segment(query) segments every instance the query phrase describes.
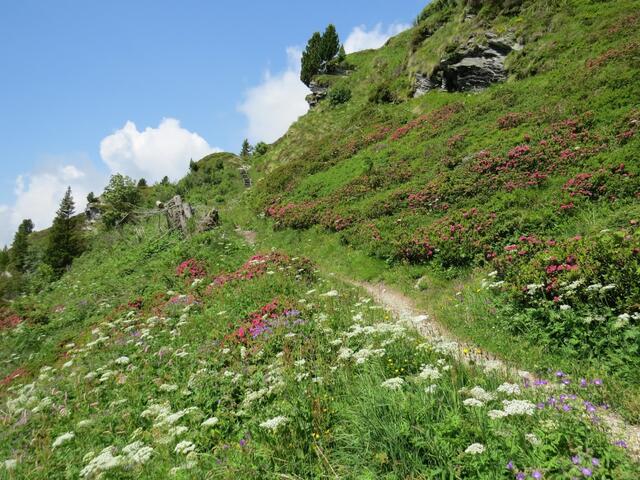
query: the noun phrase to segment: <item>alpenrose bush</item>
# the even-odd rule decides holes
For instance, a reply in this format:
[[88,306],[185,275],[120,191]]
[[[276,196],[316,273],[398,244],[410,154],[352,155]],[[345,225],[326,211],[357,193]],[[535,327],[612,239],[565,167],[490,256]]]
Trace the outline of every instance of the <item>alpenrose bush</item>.
[[497,278],[488,285],[505,292],[510,296],[503,323],[507,329],[579,354],[606,359],[611,368],[616,367],[618,374],[640,379],[637,373],[640,362],[640,232],[635,221],[627,230],[606,231],[588,238],[575,237],[558,241],[552,239],[544,240],[525,235],[516,243],[507,246],[495,260]]

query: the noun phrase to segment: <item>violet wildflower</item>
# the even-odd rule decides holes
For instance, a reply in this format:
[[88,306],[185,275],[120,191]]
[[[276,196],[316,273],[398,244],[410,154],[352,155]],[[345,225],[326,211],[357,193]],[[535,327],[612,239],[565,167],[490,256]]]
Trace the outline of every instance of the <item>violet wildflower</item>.
[[514,466],[513,461],[509,461],[506,466],[506,469],[509,470],[513,470],[514,468]]
[[599,459],[594,457],[595,458],[592,458],[591,462],[593,466],[598,466],[600,465],[600,461]]
[[571,459],[572,463],[576,465],[580,463],[581,461],[580,456],[576,455],[574,456],[572,456]]
[[558,370],[555,375],[556,375],[556,377],[560,378],[565,376],[565,373],[560,370]]
[[614,445],[623,448],[627,449],[627,443],[623,440],[619,440],[615,442],[614,441]]
[[597,386],[601,386],[603,383],[604,382],[600,379],[594,379],[592,382],[593,384]]
[[516,479],[517,480],[525,480],[526,478],[526,474],[523,472],[518,472],[515,477]]
[[571,411],[571,406],[566,404],[564,406],[563,404],[563,408],[562,406],[563,411],[567,412]]
[[536,470],[532,472],[532,478],[536,479],[540,479],[544,477],[543,476],[541,472],[537,470]]
[[584,476],[589,477],[593,476],[592,475],[592,470],[586,467],[583,467],[581,470],[581,472]]
[[588,383],[586,379],[585,378],[581,378],[580,382],[580,386],[584,388],[585,387],[587,387]]

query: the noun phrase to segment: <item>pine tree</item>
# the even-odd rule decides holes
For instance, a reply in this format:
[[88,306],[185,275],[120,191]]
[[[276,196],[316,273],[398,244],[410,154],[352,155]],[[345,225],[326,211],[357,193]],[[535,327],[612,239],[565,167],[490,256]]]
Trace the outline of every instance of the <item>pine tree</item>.
[[162,179],[160,183],[162,185],[169,185],[170,183],[169,177],[165,175]]
[[25,273],[27,266],[29,243],[28,238],[34,228],[33,222],[29,219],[25,219],[19,226],[14,238],[10,255],[10,263],[17,271]]
[[93,192],[89,192],[89,193],[86,198],[87,199],[87,203],[92,204],[92,203],[96,203],[98,200]]
[[340,41],[335,27],[333,24],[329,24],[326,29],[321,39],[319,55],[321,60],[320,69],[321,72],[326,72],[328,63],[336,57],[340,50]]
[[252,147],[248,141],[248,139],[244,139],[243,143],[242,144],[240,155],[241,157],[245,158],[250,156],[252,151]]
[[145,178],[140,178],[137,184],[138,187],[147,187],[147,182]]
[[50,265],[57,274],[61,274],[65,268],[69,266],[74,258],[80,254],[82,250],[82,242],[80,229],[80,225],[77,218],[74,218],[75,206],[70,187],[69,186],[61,202],[48,235],[48,244],[45,253],[45,262]]
[[322,37],[319,32],[315,32],[309,40],[305,50],[302,55],[301,64],[301,74],[300,78],[303,83],[308,86],[312,80],[313,76],[317,74],[320,68],[322,61],[320,55],[322,41]]
[[199,168],[198,163],[193,161],[191,158],[189,166],[191,172],[197,172]]
[[305,49],[302,55],[301,66],[301,74],[300,78],[303,83],[308,86],[314,76],[320,73],[327,73],[330,62],[336,58],[341,52],[340,40],[335,27],[333,24],[329,24],[322,35],[316,31],[309,40]]

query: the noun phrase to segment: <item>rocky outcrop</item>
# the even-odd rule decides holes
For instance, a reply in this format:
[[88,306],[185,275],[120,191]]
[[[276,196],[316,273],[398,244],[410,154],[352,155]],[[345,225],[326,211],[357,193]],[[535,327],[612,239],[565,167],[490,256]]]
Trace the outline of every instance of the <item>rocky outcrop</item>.
[[309,89],[311,90],[311,94],[307,95],[305,99],[311,108],[317,106],[320,101],[324,99],[327,95],[328,87],[320,84],[312,80],[309,85]]
[[418,97],[432,90],[437,89],[448,91],[478,91],[488,87],[492,84],[506,80],[507,74],[505,67],[505,60],[508,54],[522,49],[522,45],[509,36],[499,37],[491,32],[485,32],[486,41],[480,42],[474,37],[470,38],[467,43],[442,59],[430,75],[417,74],[415,78],[414,97]]
[[92,203],[88,203],[85,209],[85,215],[88,223],[96,223],[101,217],[102,213],[99,202],[94,202]]

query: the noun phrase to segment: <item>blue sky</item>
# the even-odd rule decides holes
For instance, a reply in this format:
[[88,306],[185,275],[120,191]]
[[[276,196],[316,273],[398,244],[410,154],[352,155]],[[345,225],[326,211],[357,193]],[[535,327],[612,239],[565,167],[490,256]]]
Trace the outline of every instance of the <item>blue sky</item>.
[[111,172],[118,170],[153,180],[166,174],[176,178],[184,174],[185,158],[217,149],[237,151],[243,138],[272,141],[304,110],[304,87],[297,81],[298,55],[312,32],[334,22],[341,37],[354,50],[373,46],[408,25],[424,6],[426,0],[364,0],[311,2],[289,1],[255,1],[153,0],[122,1],[23,0],[4,3],[0,17],[0,133],[0,244],[10,240],[18,221],[25,216],[33,216],[37,228],[46,226],[67,183],[73,185],[79,205],[89,189],[99,191]]

